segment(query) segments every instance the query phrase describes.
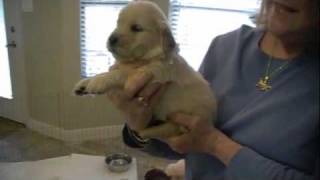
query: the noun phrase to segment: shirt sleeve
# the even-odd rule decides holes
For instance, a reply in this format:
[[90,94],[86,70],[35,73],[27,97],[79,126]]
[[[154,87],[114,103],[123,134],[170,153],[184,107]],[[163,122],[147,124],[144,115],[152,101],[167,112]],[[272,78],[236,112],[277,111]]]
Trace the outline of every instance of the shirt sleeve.
[[[231,161],[228,167],[228,174],[234,179],[251,179],[268,180],[272,179],[273,180],[315,180],[316,177],[312,175],[307,173],[282,164],[273,160],[266,158],[249,148],[243,147],[234,157]],[[317,169],[320,167],[314,167]]]
[[186,156],[184,154],[180,154],[172,150],[167,144],[156,139],[150,139],[147,143],[143,144],[139,143],[134,137],[130,135],[129,131],[130,131],[128,127],[125,125],[124,129],[123,127],[122,135],[124,143],[128,146],[132,148],[139,148],[140,150],[145,152],[151,155],[165,158],[175,160],[182,159]]

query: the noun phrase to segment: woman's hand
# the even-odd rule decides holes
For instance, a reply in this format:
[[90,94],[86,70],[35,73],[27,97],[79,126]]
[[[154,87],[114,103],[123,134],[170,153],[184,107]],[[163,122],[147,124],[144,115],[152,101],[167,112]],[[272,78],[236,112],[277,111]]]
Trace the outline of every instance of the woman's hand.
[[173,137],[163,141],[167,142],[172,149],[180,153],[187,153],[194,152],[207,153],[212,155],[216,157],[222,161],[226,166],[234,156],[241,148],[242,146],[231,139],[224,134],[219,130],[215,128],[208,121],[200,119],[199,117],[185,114],[181,113],[176,113],[171,115],[168,119],[187,129],[189,131],[181,136]]
[[187,130],[187,133],[185,133],[179,136],[169,138],[165,140],[174,150],[180,153],[197,152],[208,152],[210,148],[210,146],[215,140],[215,128],[206,120],[202,120],[197,116],[193,116],[181,113],[174,113],[169,116],[169,121],[171,121],[183,127]]
[[152,78],[152,74],[143,73],[139,72],[132,76],[128,78],[128,79],[124,87],[124,90],[120,89],[112,89],[107,93],[109,98],[114,105],[125,115],[129,128],[135,131],[138,131],[143,129],[148,125],[150,121],[152,116],[152,112],[155,105],[164,91],[167,86],[159,83],[151,83]]

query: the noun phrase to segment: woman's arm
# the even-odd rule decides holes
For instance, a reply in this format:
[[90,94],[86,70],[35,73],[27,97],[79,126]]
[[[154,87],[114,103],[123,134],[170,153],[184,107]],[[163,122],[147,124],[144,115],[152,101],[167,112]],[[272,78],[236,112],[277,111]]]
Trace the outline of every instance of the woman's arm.
[[251,179],[268,180],[272,179],[273,180],[317,180],[320,178],[315,176],[316,171],[319,171],[319,166],[315,164],[315,172],[312,174],[301,171],[287,165],[282,164],[273,160],[263,156],[251,149],[247,147],[243,147],[231,160],[228,165],[228,169],[227,170],[230,175],[236,179]]
[[[279,180],[311,180],[315,178],[316,171],[312,174],[302,171],[281,163],[269,158],[265,157],[257,152],[236,142],[217,129],[216,129],[197,117],[179,113],[171,116],[171,120],[180,125],[190,130],[188,131],[190,132],[184,135],[166,140],[172,148],[181,153],[196,152],[207,153],[219,159],[227,168],[227,173],[234,179],[240,179]],[[317,171],[318,165],[314,165]]]
[[[248,147],[244,147],[234,141],[219,131],[218,130],[214,133],[213,137],[210,149],[210,154],[216,157],[222,161],[227,167],[227,172],[235,179],[249,179],[270,180],[311,180],[315,178],[315,175],[313,176],[310,174],[296,169],[287,165],[282,164],[271,159],[265,157],[256,152]],[[315,167],[315,170],[320,167]]]

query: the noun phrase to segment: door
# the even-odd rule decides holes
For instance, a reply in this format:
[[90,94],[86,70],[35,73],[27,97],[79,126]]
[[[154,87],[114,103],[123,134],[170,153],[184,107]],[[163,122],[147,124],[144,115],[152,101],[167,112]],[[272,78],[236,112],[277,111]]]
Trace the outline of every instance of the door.
[[22,29],[21,14],[22,16],[21,5],[21,0],[0,0],[0,116],[8,118],[12,120],[17,121],[23,123],[27,123],[27,119],[26,92],[26,83],[25,64],[23,54]]

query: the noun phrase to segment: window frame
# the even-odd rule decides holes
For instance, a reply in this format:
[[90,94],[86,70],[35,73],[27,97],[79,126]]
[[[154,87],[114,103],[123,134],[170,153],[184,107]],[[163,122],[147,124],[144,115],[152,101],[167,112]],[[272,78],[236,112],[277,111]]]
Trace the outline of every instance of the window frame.
[[[198,48],[193,48],[182,34],[176,34],[181,33],[178,29],[180,25],[178,21],[183,22],[183,21],[178,19],[181,11],[188,10],[203,10],[215,12],[232,13],[237,13],[242,14],[248,16],[248,22],[251,22],[247,25],[255,26],[255,17],[258,12],[260,1],[258,0],[247,0],[245,5],[240,7],[233,5],[228,7],[227,3],[220,3],[223,1],[218,1],[217,3],[210,1],[196,1],[192,2],[189,0],[170,0],[170,6],[168,12],[168,17],[171,28],[174,36],[176,40],[180,46],[180,53],[196,71],[200,66],[201,62],[204,57],[208,47],[209,47],[210,43],[216,36],[221,34],[207,35],[208,42],[203,44],[208,44],[201,47],[203,52],[199,52],[196,56],[196,53],[190,54],[191,51]],[[187,28],[184,32],[189,36]],[[237,0],[228,0],[232,2]],[[225,31],[226,34],[229,31]],[[198,54],[202,54],[201,56]],[[245,22],[242,23],[245,24]]]
[[[89,6],[102,5],[110,5],[110,7],[115,5],[124,7],[127,4],[132,0],[79,0],[80,10],[80,74],[82,78],[86,78],[91,77],[99,73],[100,72],[95,72],[91,73],[87,70],[88,66],[88,61],[89,61],[87,57],[88,55],[88,51],[90,51],[91,50],[86,47],[86,26],[85,21],[86,19],[85,8]],[[111,67],[111,63],[110,65],[106,59],[107,66]],[[106,47],[105,50],[107,51]]]

